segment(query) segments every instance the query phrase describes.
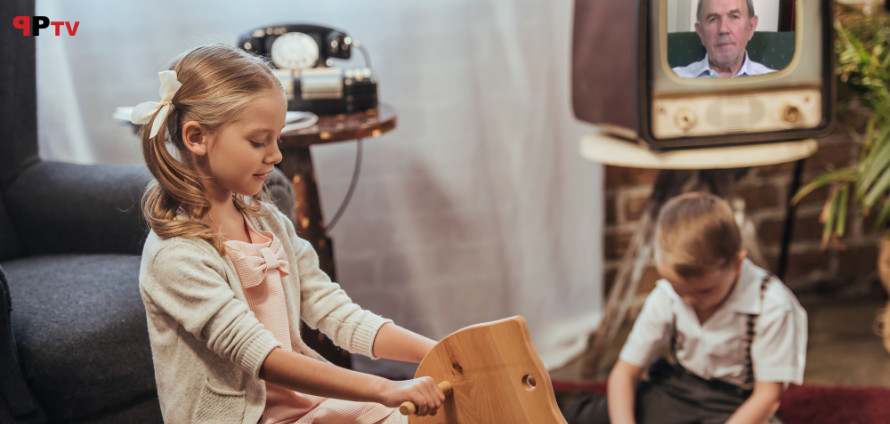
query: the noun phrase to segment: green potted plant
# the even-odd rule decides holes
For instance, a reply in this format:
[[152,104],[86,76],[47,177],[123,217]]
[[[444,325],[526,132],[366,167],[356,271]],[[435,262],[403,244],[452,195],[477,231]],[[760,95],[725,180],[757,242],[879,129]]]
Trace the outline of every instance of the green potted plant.
[[[829,195],[820,218],[823,223],[823,248],[830,241],[837,243],[844,234],[849,205],[854,206],[854,211],[873,218],[876,231],[883,232],[878,264],[879,273],[884,286],[890,293],[890,91],[890,14],[883,10],[882,1],[874,0],[869,4],[852,5],[836,2],[836,28],[835,52],[837,56],[838,122],[845,127],[860,149],[857,163],[841,168],[831,169],[801,187],[792,200],[796,202],[816,189],[829,186]],[[890,302],[879,318],[885,349],[890,353]],[[863,114],[866,118],[865,125],[861,124]]]

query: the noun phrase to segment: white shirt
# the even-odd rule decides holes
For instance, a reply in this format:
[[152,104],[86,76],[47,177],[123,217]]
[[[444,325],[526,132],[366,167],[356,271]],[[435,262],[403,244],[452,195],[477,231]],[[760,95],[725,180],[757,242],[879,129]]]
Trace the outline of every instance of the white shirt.
[[[694,62],[686,66],[671,68],[678,76],[686,78],[720,78],[719,74],[710,67],[708,55],[706,54],[704,58],[698,62]],[[744,60],[739,70],[733,77],[746,76],[752,76],[766,74],[776,71],[750,59],[746,51]]]
[[755,381],[802,383],[806,357],[807,329],[807,315],[791,291],[775,277],[771,278],[761,299],[761,283],[766,272],[746,259],[742,266],[738,282],[722,306],[702,326],[691,307],[684,303],[666,279],[659,280],[647,299],[620,354],[620,359],[644,369],[654,361],[664,346],[669,342],[675,317],[677,329],[676,357],[679,363],[689,371],[705,379],[717,379],[746,388],[747,366],[746,353],[747,349],[746,326],[749,314],[757,314],[754,339],[751,348]]

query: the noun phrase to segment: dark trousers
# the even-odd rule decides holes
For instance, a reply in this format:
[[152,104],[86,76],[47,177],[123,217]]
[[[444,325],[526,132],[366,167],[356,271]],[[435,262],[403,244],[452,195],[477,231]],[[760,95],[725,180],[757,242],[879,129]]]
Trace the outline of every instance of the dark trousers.
[[[726,422],[734,412],[749,396],[750,392],[730,384],[712,380],[705,380],[689,372],[677,365],[672,365],[660,358],[649,370],[649,381],[641,381],[636,390],[635,407],[635,417],[638,424],[716,424]],[[588,394],[566,404],[562,411],[569,424],[594,424],[609,423],[607,400],[604,396]],[[771,424],[782,423],[776,416],[769,420]]]

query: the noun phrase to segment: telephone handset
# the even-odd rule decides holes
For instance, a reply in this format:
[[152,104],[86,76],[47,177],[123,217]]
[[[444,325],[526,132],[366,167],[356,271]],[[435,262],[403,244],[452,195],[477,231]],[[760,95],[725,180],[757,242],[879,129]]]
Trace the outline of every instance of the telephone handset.
[[345,33],[328,27],[306,24],[285,24],[281,25],[258,28],[243,35],[239,41],[239,46],[245,50],[261,56],[267,56],[275,67],[281,69],[299,70],[323,66],[330,66],[328,59],[333,58],[350,59],[353,40]]
[[[347,113],[371,109],[377,107],[377,82],[373,77],[369,66],[364,68],[344,69],[334,66],[333,58],[347,59],[351,57],[352,47],[358,45],[347,33],[324,26],[305,24],[285,24],[254,29],[241,36],[237,45],[249,52],[268,58],[273,66],[273,70],[287,93],[289,111],[309,111],[319,115]],[[362,47],[358,46],[364,55],[367,64],[368,59]]]

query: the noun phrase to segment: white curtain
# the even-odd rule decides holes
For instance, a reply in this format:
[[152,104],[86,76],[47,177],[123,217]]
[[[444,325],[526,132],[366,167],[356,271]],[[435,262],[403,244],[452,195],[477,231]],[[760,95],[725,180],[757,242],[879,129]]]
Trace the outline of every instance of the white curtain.
[[[354,198],[331,233],[339,281],[358,303],[411,329],[437,339],[468,325],[522,314],[526,318],[538,353],[548,368],[556,368],[581,352],[602,315],[602,169],[578,156],[578,139],[593,127],[575,121],[569,104],[572,1],[503,0],[361,1],[286,1],[236,2],[163,0],[131,2],[38,0],[36,13],[56,20],[81,21],[76,37],[39,36],[38,52],[41,155],[45,158],[90,163],[141,163],[137,139],[126,126],[111,119],[114,108],[157,99],[158,75],[177,54],[203,43],[218,42],[234,44],[240,34],[257,27],[283,23],[314,23],[342,29],[368,48],[382,99],[398,113],[397,129],[379,138],[365,140],[361,174]],[[324,212],[329,220],[345,195],[352,175],[356,148],[354,141],[312,147]],[[357,360],[356,367],[384,373],[404,371],[400,364]],[[359,53],[354,60],[341,66],[362,65]]]

